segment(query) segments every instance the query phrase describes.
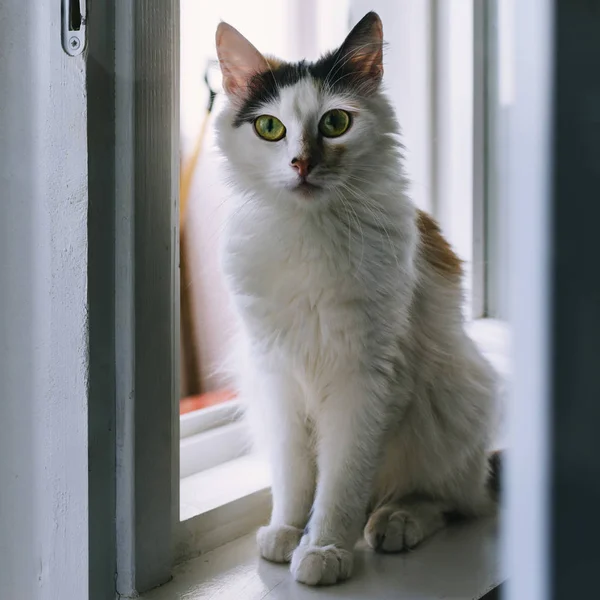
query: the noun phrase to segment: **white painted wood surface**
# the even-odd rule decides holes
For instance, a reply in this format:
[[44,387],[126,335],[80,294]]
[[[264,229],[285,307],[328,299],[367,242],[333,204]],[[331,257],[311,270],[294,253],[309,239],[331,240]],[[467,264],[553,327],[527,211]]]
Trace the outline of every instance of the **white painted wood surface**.
[[346,600],[476,600],[504,579],[500,564],[498,542],[498,522],[490,518],[454,526],[441,532],[413,552],[399,555],[376,554],[360,544],[357,550],[354,577],[342,585],[324,588],[311,588],[293,581],[287,566],[269,563],[258,558],[254,536],[250,535],[176,567],[173,582],[141,596],[145,600],[324,600],[330,598],[342,598]]
[[505,9],[514,10],[514,53],[512,59],[515,104],[511,111],[508,136],[510,149],[509,178],[509,312],[514,330],[514,372],[509,415],[509,444],[512,452],[507,456],[505,501],[508,513],[504,535],[504,557],[511,574],[507,587],[507,597],[513,600],[544,600],[555,595],[551,591],[553,571],[556,567],[550,549],[553,541],[550,523],[550,502],[553,484],[550,473],[553,462],[551,423],[552,398],[557,392],[553,361],[554,328],[558,322],[552,305],[558,300],[551,290],[556,276],[551,265],[556,265],[555,249],[552,244],[555,230],[551,223],[553,184],[557,176],[552,167],[554,78],[554,59],[556,52],[553,21],[556,9],[555,4],[547,0],[527,2],[504,0]]
[[169,580],[172,562],[172,535],[179,513],[179,365],[177,354],[179,349],[178,184],[179,180],[178,115],[179,1],[119,0],[115,4],[116,124],[117,167],[116,178],[116,289],[115,302],[116,324],[116,452],[117,592],[127,598]]
[[214,429],[189,436],[182,440],[180,444],[180,477],[184,478],[235,459],[247,453],[251,444],[246,423],[239,421],[226,424]]

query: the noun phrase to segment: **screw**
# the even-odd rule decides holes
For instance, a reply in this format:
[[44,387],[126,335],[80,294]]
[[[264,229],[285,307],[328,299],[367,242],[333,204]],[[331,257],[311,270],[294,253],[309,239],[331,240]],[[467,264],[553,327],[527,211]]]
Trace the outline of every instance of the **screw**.
[[71,37],[69,41],[69,43],[70,47],[74,50],[78,50],[80,46],[80,40],[76,37]]

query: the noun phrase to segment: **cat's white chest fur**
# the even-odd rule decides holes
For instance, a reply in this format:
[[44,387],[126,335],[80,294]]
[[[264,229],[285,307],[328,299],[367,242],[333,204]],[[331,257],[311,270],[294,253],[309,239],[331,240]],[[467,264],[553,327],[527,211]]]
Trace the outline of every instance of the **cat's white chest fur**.
[[343,360],[355,343],[347,338],[347,333],[359,315],[352,307],[361,300],[361,291],[351,269],[347,250],[339,239],[339,233],[326,222],[301,215],[282,218],[274,215],[264,221],[254,221],[252,229],[238,219],[233,234],[229,236],[224,255],[224,268],[234,294],[234,301],[254,341],[258,342],[261,351],[273,362],[294,362],[293,368],[303,376],[316,381],[323,366]]

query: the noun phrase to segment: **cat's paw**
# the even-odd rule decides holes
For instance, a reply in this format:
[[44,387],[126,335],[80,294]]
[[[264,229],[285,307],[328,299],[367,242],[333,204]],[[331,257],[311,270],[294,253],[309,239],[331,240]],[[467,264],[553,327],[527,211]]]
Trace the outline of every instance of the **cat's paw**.
[[397,552],[409,550],[415,547],[424,539],[425,535],[420,521],[407,510],[384,507],[373,513],[368,521],[364,531],[364,536],[368,545],[376,551],[387,552]]
[[289,562],[295,549],[297,548],[303,533],[302,530],[292,526],[280,525],[270,525],[259,529],[257,535],[257,541],[260,553],[262,557],[270,561],[280,563]]
[[293,554],[291,565],[291,571],[296,581],[309,585],[331,585],[349,578],[352,572],[353,558],[352,552],[339,548],[334,545],[322,546],[315,546],[303,541]]

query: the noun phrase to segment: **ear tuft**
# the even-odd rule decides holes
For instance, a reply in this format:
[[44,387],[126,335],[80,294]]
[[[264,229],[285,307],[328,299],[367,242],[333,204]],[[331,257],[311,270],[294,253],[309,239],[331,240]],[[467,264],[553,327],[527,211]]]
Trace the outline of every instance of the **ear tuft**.
[[253,76],[269,70],[269,64],[265,58],[238,30],[222,21],[218,26],[216,32],[216,48],[223,79],[223,87],[230,100],[237,105],[242,104],[247,96],[249,82]]

